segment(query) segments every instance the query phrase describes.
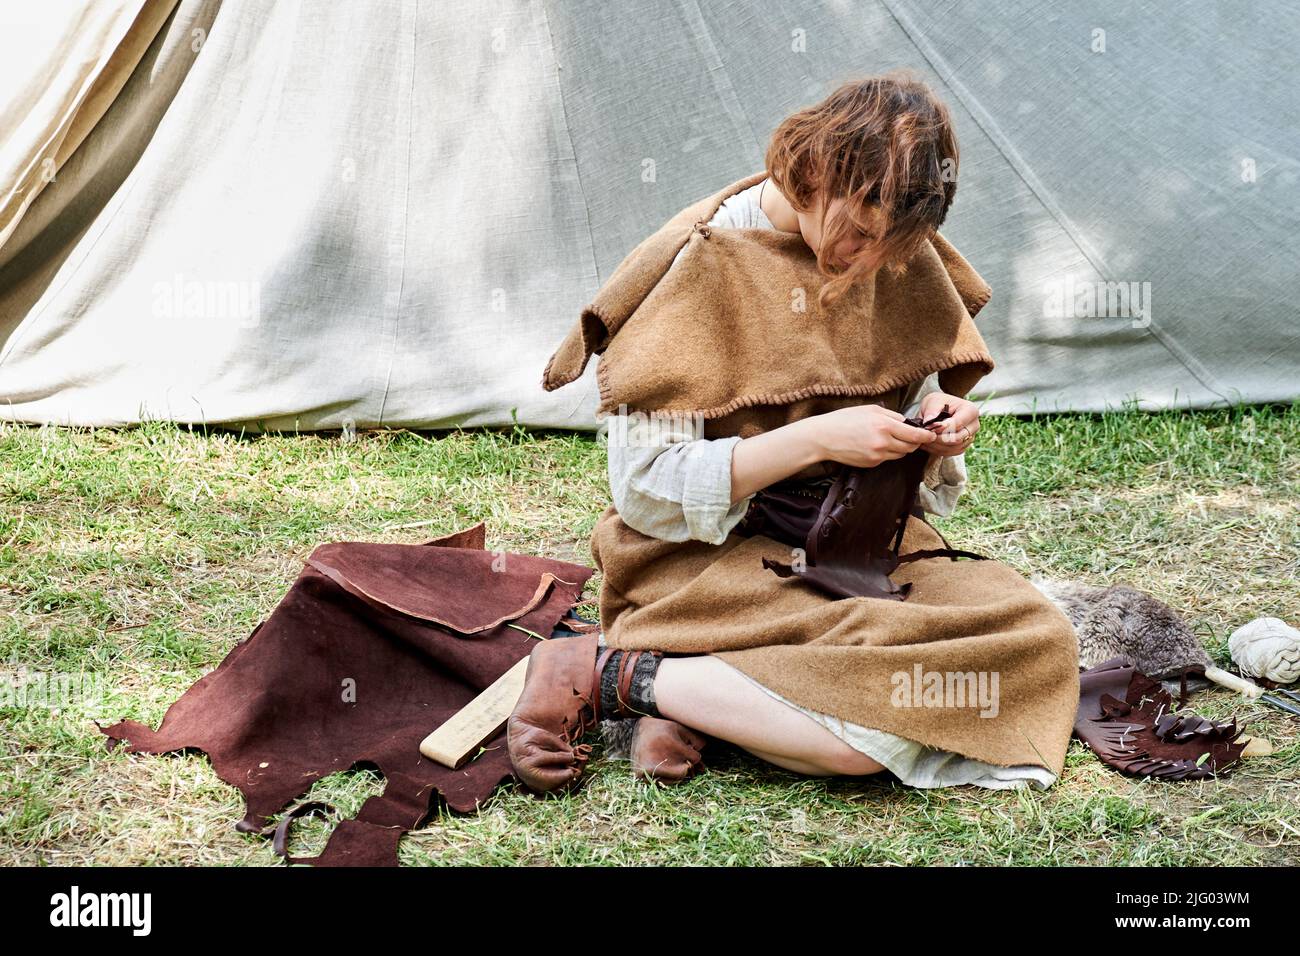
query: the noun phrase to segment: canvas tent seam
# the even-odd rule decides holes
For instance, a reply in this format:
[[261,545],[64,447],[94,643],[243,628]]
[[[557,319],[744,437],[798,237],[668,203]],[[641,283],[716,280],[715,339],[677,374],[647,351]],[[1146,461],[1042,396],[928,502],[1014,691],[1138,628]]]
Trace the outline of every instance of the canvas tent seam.
[[[1105,281],[1112,281],[1103,259],[1083,236],[1001,131],[997,124],[960,81],[937,50],[927,40],[908,15],[896,8],[898,0],[880,0],[904,34],[950,89],[1015,173],[1026,185],[1100,277]],[[1161,331],[1153,320],[1148,319],[1147,331],[1203,386],[1225,401],[1229,400],[1216,376],[1185,349],[1167,332]]]
[[[543,61],[543,67],[554,80],[555,92],[559,107],[559,117],[555,116],[554,106],[551,107],[552,122],[557,125],[557,143],[561,141],[567,143],[568,151],[567,157],[572,163],[575,179],[582,202],[584,219],[586,225],[588,264],[590,273],[596,280],[596,290],[602,284],[596,257],[589,199],[582,177],[569,120],[549,16],[545,8],[545,0],[532,0],[534,22],[540,34],[544,33],[545,43],[539,43],[539,54]],[[593,393],[589,387],[577,401],[566,417],[571,418]]]
[[740,103],[736,91],[721,55],[705,20],[697,0],[682,0],[681,9],[685,16],[689,12],[688,20],[696,37],[708,45],[706,53],[709,63],[706,71],[717,95],[719,103],[723,106],[733,127],[740,133],[748,132],[749,148],[753,151],[749,160],[749,166],[765,166],[764,157],[752,124]]
[[377,419],[378,425],[382,426],[398,348],[398,330],[400,326],[402,299],[404,293],[407,262],[407,238],[409,230],[409,204],[410,191],[416,63],[416,51],[418,47],[419,0],[412,0],[416,13],[412,18],[410,33],[410,74],[408,88],[406,115],[407,133],[400,236],[401,242],[401,253],[398,271],[396,299],[392,307],[391,340],[388,364]]
[[599,276],[594,245],[594,233],[591,222],[590,203],[583,181],[570,126],[554,45],[554,41],[545,7],[545,0],[534,0],[535,17],[546,36],[547,43],[540,47],[540,53],[553,78],[560,111],[560,130],[568,147],[568,157],[572,162],[579,193],[583,201],[583,209],[587,230],[590,273],[599,281]]

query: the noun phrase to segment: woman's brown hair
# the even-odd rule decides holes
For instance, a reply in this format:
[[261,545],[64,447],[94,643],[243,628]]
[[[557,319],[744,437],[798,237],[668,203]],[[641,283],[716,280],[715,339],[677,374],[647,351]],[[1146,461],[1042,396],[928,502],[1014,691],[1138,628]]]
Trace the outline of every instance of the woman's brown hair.
[[[791,114],[775,130],[767,152],[766,167],[772,181],[798,211],[812,213],[819,196],[825,204],[840,196],[846,202],[833,219],[824,223],[817,267],[833,279],[822,286],[818,304],[828,306],[852,285],[882,266],[898,274],[942,224],[955,196],[959,155],[948,109],[916,74],[907,70],[897,70],[844,83],[821,102]],[[857,230],[869,238],[842,273],[833,271],[828,260],[838,243]],[[879,216],[878,228],[872,226],[874,216]]]

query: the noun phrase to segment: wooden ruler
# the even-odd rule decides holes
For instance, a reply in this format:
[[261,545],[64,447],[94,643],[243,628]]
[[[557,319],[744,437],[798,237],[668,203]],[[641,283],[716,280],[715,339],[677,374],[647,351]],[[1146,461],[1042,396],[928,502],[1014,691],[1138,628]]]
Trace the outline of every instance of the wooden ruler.
[[419,749],[424,756],[452,769],[460,768],[488,740],[497,735],[504,726],[523,692],[529,656],[525,656],[468,704],[437,728],[422,741]]

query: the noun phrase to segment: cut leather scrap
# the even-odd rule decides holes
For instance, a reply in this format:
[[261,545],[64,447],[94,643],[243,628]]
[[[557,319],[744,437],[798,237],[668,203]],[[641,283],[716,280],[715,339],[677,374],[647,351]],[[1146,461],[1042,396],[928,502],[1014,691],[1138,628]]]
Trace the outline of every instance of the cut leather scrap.
[[1115,657],[1080,674],[1080,698],[1074,733],[1104,762],[1125,774],[1172,780],[1204,779],[1228,773],[1240,760],[1247,743],[1235,721],[1210,721],[1190,713],[1176,713],[1173,699],[1160,683],[1141,673],[1126,657]]
[[[456,771],[420,755],[419,742],[530,653],[537,641],[524,631],[548,635],[574,612],[593,569],[568,562],[504,552],[495,568],[484,551],[485,531],[481,524],[420,545],[345,542],[323,548],[325,566],[341,574],[341,582],[309,562],[274,611],[168,709],[158,730],[128,719],[101,729],[110,748],[119,742],[128,752],[159,753],[195,749],[207,753],[218,776],[242,792],[248,812],[235,826],[242,832],[280,836],[278,849],[289,862],[317,865],[396,865],[400,835],[423,822],[439,794],[452,811],[472,811],[502,782],[514,778],[503,734],[484,743],[481,753]],[[323,777],[361,765],[376,767],[386,780],[384,792],[367,800],[355,818],[335,827],[320,857],[300,859],[287,855],[289,820],[321,809],[302,804],[272,827],[268,821]]]

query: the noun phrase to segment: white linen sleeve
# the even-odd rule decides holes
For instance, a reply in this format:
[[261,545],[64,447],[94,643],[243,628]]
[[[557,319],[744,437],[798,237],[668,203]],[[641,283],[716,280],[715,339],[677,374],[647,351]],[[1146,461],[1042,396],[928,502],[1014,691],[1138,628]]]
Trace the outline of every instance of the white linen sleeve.
[[660,431],[658,443],[638,442],[643,426],[629,427],[626,442],[611,442],[607,445],[609,480],[615,508],[625,523],[641,533],[667,541],[699,540],[720,545],[744,516],[753,494],[731,504],[731,457],[734,446],[742,440],[738,435],[706,440],[680,431]]
[[941,517],[950,516],[959,497],[966,488],[968,479],[963,453],[955,456],[937,458],[937,464],[927,469],[925,477],[918,487],[918,501],[924,510]]

